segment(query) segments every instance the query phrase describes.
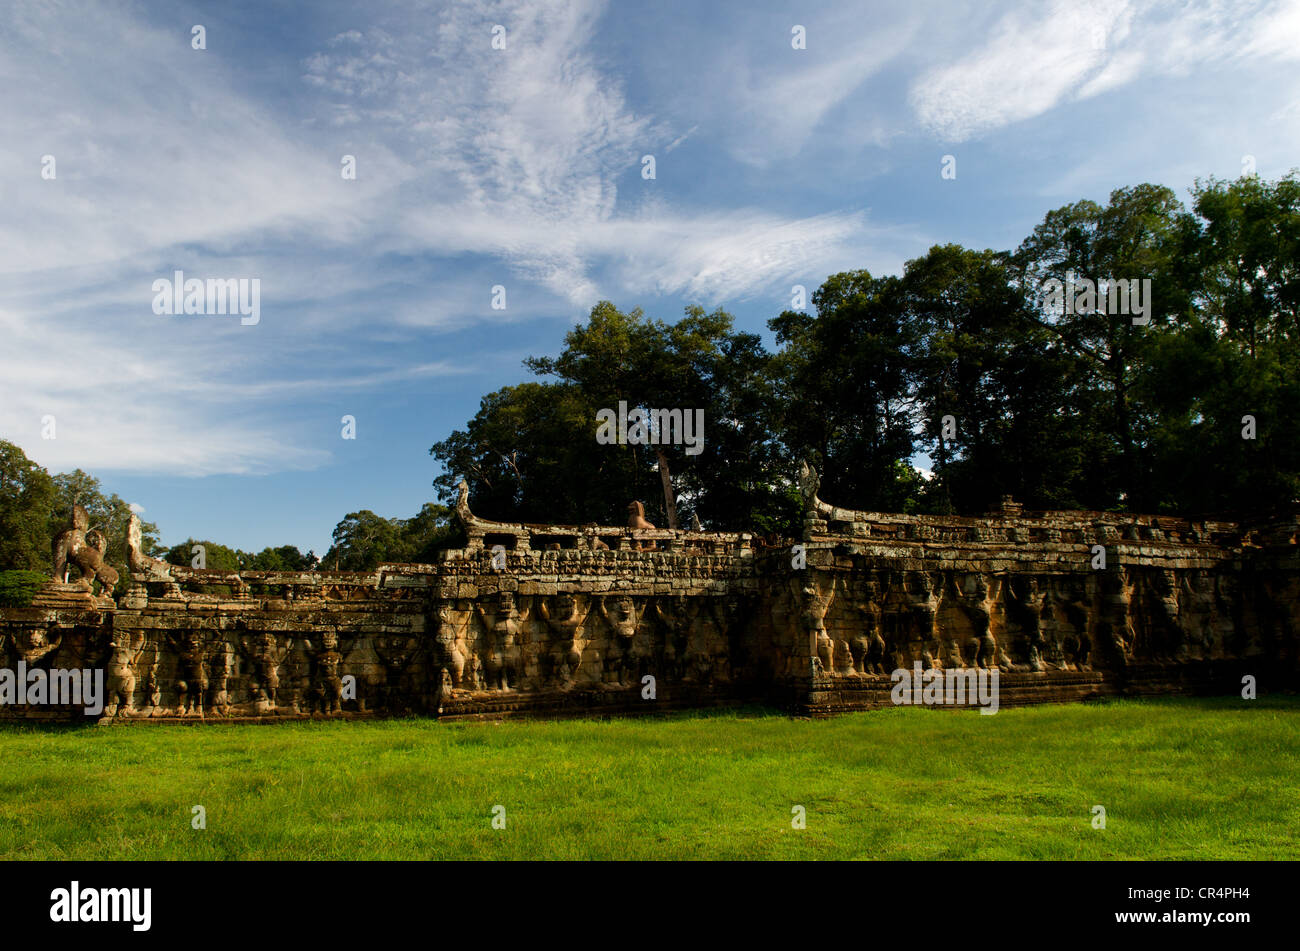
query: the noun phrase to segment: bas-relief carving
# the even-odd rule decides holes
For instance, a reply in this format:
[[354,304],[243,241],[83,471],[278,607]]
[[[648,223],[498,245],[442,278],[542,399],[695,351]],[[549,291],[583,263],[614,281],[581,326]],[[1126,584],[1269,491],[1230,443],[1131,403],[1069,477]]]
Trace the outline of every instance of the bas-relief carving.
[[[1142,563],[1117,558],[1109,570],[1091,571],[1083,554],[1092,538],[1131,535],[1150,547],[1179,534],[1176,525],[1121,524],[1057,513],[1044,530],[1012,504],[997,515],[1010,525],[913,520],[833,508],[817,498],[818,478],[810,466],[800,472],[812,558],[805,570],[794,572],[780,550],[761,560],[741,537],[675,531],[637,540],[649,527],[504,526],[467,516],[468,535],[513,534],[519,540],[504,570],[470,548],[434,566],[389,566],[367,577],[277,574],[273,579],[253,574],[256,597],[242,576],[221,577],[234,597],[205,596],[185,589],[217,581],[149,559],[140,549],[138,519],[127,531],[133,593],[100,623],[112,717],[275,718],[488,710],[501,701],[526,711],[533,698],[574,694],[637,697],[642,678],[652,674],[664,693],[760,697],[772,685],[873,688],[898,667],[978,667],[1051,681],[1075,675],[1136,676],[1128,671],[1275,656],[1297,666],[1296,569],[1280,569],[1265,582],[1234,573],[1229,553],[1206,545]],[[0,627],[0,649],[7,662],[50,663],[61,644],[97,644],[94,627],[69,642],[53,611],[48,622]],[[66,564],[94,546],[85,518],[77,515],[61,537]],[[1020,548],[1007,540],[1032,538],[1057,547],[1052,555],[1017,570]],[[532,534],[571,538],[566,551],[541,551],[528,544]],[[965,541],[960,557],[944,556],[947,537]],[[616,552],[599,541],[627,531]],[[1184,532],[1205,539],[1207,529]]]

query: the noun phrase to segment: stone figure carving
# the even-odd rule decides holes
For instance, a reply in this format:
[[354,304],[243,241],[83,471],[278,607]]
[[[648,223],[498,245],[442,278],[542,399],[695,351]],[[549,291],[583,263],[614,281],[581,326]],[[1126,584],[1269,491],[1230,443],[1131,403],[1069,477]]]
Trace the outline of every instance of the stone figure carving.
[[273,713],[276,709],[277,696],[280,686],[280,668],[291,652],[294,642],[293,638],[287,638],[284,646],[280,646],[275,635],[269,631],[264,631],[250,639],[244,638],[242,642],[253,665],[253,677],[251,683],[252,699],[261,713]]
[[747,665],[749,661],[745,633],[752,606],[740,597],[732,596],[711,599],[710,605],[718,634],[718,639],[713,657],[714,666],[713,679],[723,683],[731,683],[733,676],[733,668],[737,665]]
[[143,552],[142,525],[138,515],[132,513],[128,522],[127,539],[127,552],[128,568],[131,573],[147,575],[147,580],[171,579],[171,566],[165,562],[147,555]]
[[[961,630],[955,625],[949,625],[945,628],[937,623],[938,613],[936,605],[936,614],[935,633],[938,640],[939,666],[951,669],[963,669],[968,666],[961,642]],[[950,590],[956,593],[956,579],[946,574],[941,576],[936,594],[940,601],[947,597]]]
[[816,512],[816,502],[820,486],[818,471],[805,460],[800,460],[797,476],[797,482],[805,511],[811,514]]
[[[402,635],[373,638],[374,649],[383,666],[384,678],[382,693],[382,704],[388,712],[411,712],[410,692],[403,689],[403,683],[418,647],[416,639]],[[471,654],[472,669],[471,676],[478,672],[478,658]],[[481,675],[476,678],[476,689],[483,690]]]
[[382,696],[388,680],[388,671],[375,648],[375,637],[360,637],[354,647],[345,656],[344,664],[348,671],[356,677],[356,699],[358,712],[365,713],[382,704]]
[[1059,587],[1059,602],[1064,619],[1064,623],[1058,623],[1058,630],[1064,630],[1060,637],[1063,652],[1069,662],[1079,670],[1088,670],[1085,659],[1092,647],[1092,623],[1095,619],[1092,605],[1097,596],[1098,585],[1094,575],[1089,575],[1079,584],[1061,580]]
[[161,713],[162,699],[162,689],[158,674],[161,657],[161,650],[155,645],[152,662],[148,668],[146,676],[145,692],[150,716],[156,716]]
[[917,595],[912,603],[913,628],[911,658],[912,663],[919,661],[925,670],[940,666],[934,655],[932,648],[937,642],[937,621],[939,605],[939,599],[935,592],[933,580],[928,572],[920,572],[917,577]]
[[656,599],[653,603],[654,616],[663,629],[664,635],[660,652],[661,675],[671,679],[681,679],[684,675],[692,614],[690,600],[678,594],[668,599],[666,608],[664,599]]
[[1153,659],[1168,662],[1176,658],[1180,660],[1186,659],[1187,646],[1182,625],[1181,609],[1179,601],[1179,584],[1174,571],[1164,570],[1157,573],[1153,579],[1153,586],[1157,595],[1156,611],[1152,621],[1152,635],[1150,648]]
[[30,627],[22,627],[11,639],[16,659],[24,662],[29,669],[36,666],[40,660],[60,647],[63,639],[63,632],[58,630],[47,632],[44,628]]
[[518,687],[521,670],[521,648],[517,642],[526,615],[517,609],[513,592],[501,591],[498,595],[498,605],[491,617],[482,606],[476,602],[474,608],[488,636],[484,659],[488,688],[508,691]]
[[231,707],[228,689],[228,682],[231,675],[234,659],[233,648],[226,642],[222,640],[214,653],[212,676],[212,698],[211,709],[223,717],[229,716]]
[[338,637],[335,632],[327,630],[322,633],[320,640],[320,648],[315,654],[315,691],[319,701],[319,711],[327,715],[335,715],[342,713],[342,702],[343,686],[339,670],[344,657],[338,649]]
[[1037,578],[1030,578],[1027,584],[1020,603],[1023,618],[1028,666],[1031,671],[1040,672],[1044,669],[1044,663],[1041,656],[1045,643],[1042,633],[1042,617],[1047,596],[1041,592]]
[[1190,642],[1189,652],[1198,660],[1208,660],[1217,656],[1215,640],[1215,602],[1214,579],[1207,571],[1199,570],[1194,573],[1190,582],[1192,609],[1192,617],[1188,626],[1190,631]]
[[87,510],[79,504],[74,504],[68,527],[54,538],[52,544],[53,574],[56,581],[66,581],[67,568],[70,563],[75,564],[75,558],[86,545],[86,533],[89,529],[89,515]]
[[967,611],[972,623],[973,631],[972,641],[974,649],[976,667],[987,669],[999,668],[999,649],[991,628],[991,617],[988,586],[982,575],[977,575],[973,595],[967,599]]
[[835,670],[834,646],[825,624],[825,617],[828,612],[838,585],[838,578],[832,574],[829,590],[824,592],[816,580],[810,577],[804,582],[799,590],[802,608],[801,621],[809,641],[815,669],[827,674]]
[[654,525],[648,521],[645,517],[643,504],[639,501],[631,501],[628,506],[628,527],[635,530],[650,529],[655,529]]
[[571,593],[561,592],[549,601],[541,599],[537,607],[538,613],[550,629],[558,644],[552,658],[553,680],[558,680],[561,686],[567,688],[571,686],[582,660],[583,641],[587,611],[582,609],[577,599]]
[[168,636],[178,657],[176,689],[178,693],[178,714],[204,717],[204,705],[209,683],[207,667],[208,647],[203,631],[196,628],[182,632],[181,636],[169,631]]
[[853,664],[853,672],[860,676],[886,674],[886,644],[880,630],[879,609],[880,586],[875,580],[863,583],[863,600],[854,605],[862,620],[862,628],[850,642]]
[[451,675],[454,688],[460,688],[465,675],[466,657],[460,646],[462,630],[468,623],[468,617],[456,611],[450,603],[444,603],[438,608],[436,637],[440,663]]
[[125,630],[116,630],[112,635],[110,656],[106,666],[106,694],[103,716],[110,719],[119,715],[130,716],[135,713],[134,698],[136,682],[135,665],[144,650],[145,636],[143,632],[132,632]]
[[873,638],[878,636],[878,626],[872,599],[869,595],[865,599],[850,601],[852,609],[861,617],[861,629],[851,635],[849,641],[853,677],[873,673],[867,661],[867,656]]
[[454,687],[451,675],[448,669],[443,667],[440,673],[440,681],[437,698],[437,711],[441,716],[444,706],[452,700]]
[[690,625],[687,643],[683,681],[710,684],[716,680],[720,682],[727,678],[726,667],[727,648],[712,610],[697,610],[694,615],[694,622]]
[[606,659],[606,669],[619,685],[627,686],[631,677],[638,674],[640,665],[649,658],[639,647],[637,635],[641,625],[642,617],[631,597],[624,594],[614,597],[612,610],[604,598],[597,596],[596,603],[597,611],[613,633]]
[[1103,581],[1103,613],[1100,625],[1106,639],[1103,643],[1109,646],[1113,662],[1121,668],[1127,666],[1132,656],[1135,635],[1130,607],[1132,587],[1123,568],[1112,572],[1107,572]]

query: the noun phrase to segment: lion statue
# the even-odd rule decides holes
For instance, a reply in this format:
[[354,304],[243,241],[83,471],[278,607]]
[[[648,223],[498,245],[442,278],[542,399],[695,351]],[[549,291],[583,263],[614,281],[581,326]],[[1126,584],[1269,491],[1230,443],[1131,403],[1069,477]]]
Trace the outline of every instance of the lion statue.
[[60,533],[54,540],[52,548],[55,580],[64,581],[69,564],[74,564],[80,569],[82,580],[91,588],[97,578],[102,584],[102,593],[109,596],[119,579],[118,572],[103,559],[108,546],[106,537],[99,530],[89,530],[89,514],[83,506],[74,504],[69,528]]

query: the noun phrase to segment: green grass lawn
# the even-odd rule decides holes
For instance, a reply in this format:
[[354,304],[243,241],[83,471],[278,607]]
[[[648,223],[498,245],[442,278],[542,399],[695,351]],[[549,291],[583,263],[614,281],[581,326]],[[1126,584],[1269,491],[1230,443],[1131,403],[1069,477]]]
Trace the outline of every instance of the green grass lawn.
[[[812,858],[1241,859],[1300,858],[1300,701],[1290,697],[1245,701],[1228,698],[1131,701],[1001,710],[996,716],[905,707],[820,721],[795,720],[764,711],[625,720],[451,724],[425,720],[223,727],[137,726],[53,730],[11,725],[0,730],[0,859],[225,859],[628,858],[793,859]],[[206,809],[206,830],[190,828],[195,804]],[[806,829],[792,829],[793,806],[806,809]],[[1094,805],[1106,809],[1106,829],[1092,828]],[[496,805],[505,806],[506,829],[491,827]]]

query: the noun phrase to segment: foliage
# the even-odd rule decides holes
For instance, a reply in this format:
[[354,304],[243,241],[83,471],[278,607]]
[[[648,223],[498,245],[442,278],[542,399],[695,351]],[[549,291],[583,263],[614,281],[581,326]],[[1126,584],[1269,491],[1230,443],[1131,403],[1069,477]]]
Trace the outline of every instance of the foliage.
[[415,517],[408,519],[386,519],[369,510],[351,513],[338,523],[333,533],[333,545],[322,560],[321,566],[327,570],[372,571],[382,563],[427,563],[435,560],[437,551],[458,543],[457,528],[453,523],[450,508],[427,502]]
[[51,537],[48,533],[48,522],[55,498],[54,482],[45,470],[27,458],[22,449],[10,442],[0,440],[0,570],[49,570],[51,566]]
[[[79,469],[53,476],[56,492],[55,503],[49,517],[48,533],[51,539],[68,527],[73,506],[79,504],[86,508],[90,517],[90,527],[103,533],[108,543],[105,560],[114,565],[124,574],[123,568],[127,562],[127,528],[132,513],[129,504],[116,494],[107,495],[102,491],[100,480]],[[153,523],[141,521],[142,544],[146,554],[153,554],[159,551],[157,526]]]
[[49,578],[45,572],[26,570],[2,570],[0,574],[0,607],[19,608],[27,607],[37,592]]
[[[1300,418],[1292,410],[1300,396],[1300,180],[1294,172],[1282,179],[1197,182],[1189,209],[1166,187],[1146,184],[1116,189],[1105,204],[1085,200],[1051,210],[1013,253],[937,244],[894,277],[853,270],[829,276],[813,296],[814,313],[787,310],[767,322],[779,349],[769,354],[757,337],[734,331],[729,314],[692,308],[675,324],[602,302],[568,335],[558,356],[529,358],[525,365],[560,382],[507,387],[485,397],[475,418],[431,449],[445,470],[434,482],[448,503],[464,477],[476,512],[501,520],[622,523],[629,499],[641,499],[657,524],[664,524],[658,472],[668,465],[682,524],[695,512],[707,527],[794,533],[799,506],[789,478],[801,457],[821,469],[823,497],[842,506],[872,510],[979,514],[1010,494],[1028,507],[1239,514],[1286,509],[1300,496]],[[701,407],[707,414],[703,453],[595,443],[595,413],[622,400],[630,407]],[[1052,307],[1051,287],[1093,281],[1101,306]],[[1107,293],[1114,281],[1137,282],[1126,312],[1112,312]],[[914,465],[928,456],[933,479],[920,479]]]

